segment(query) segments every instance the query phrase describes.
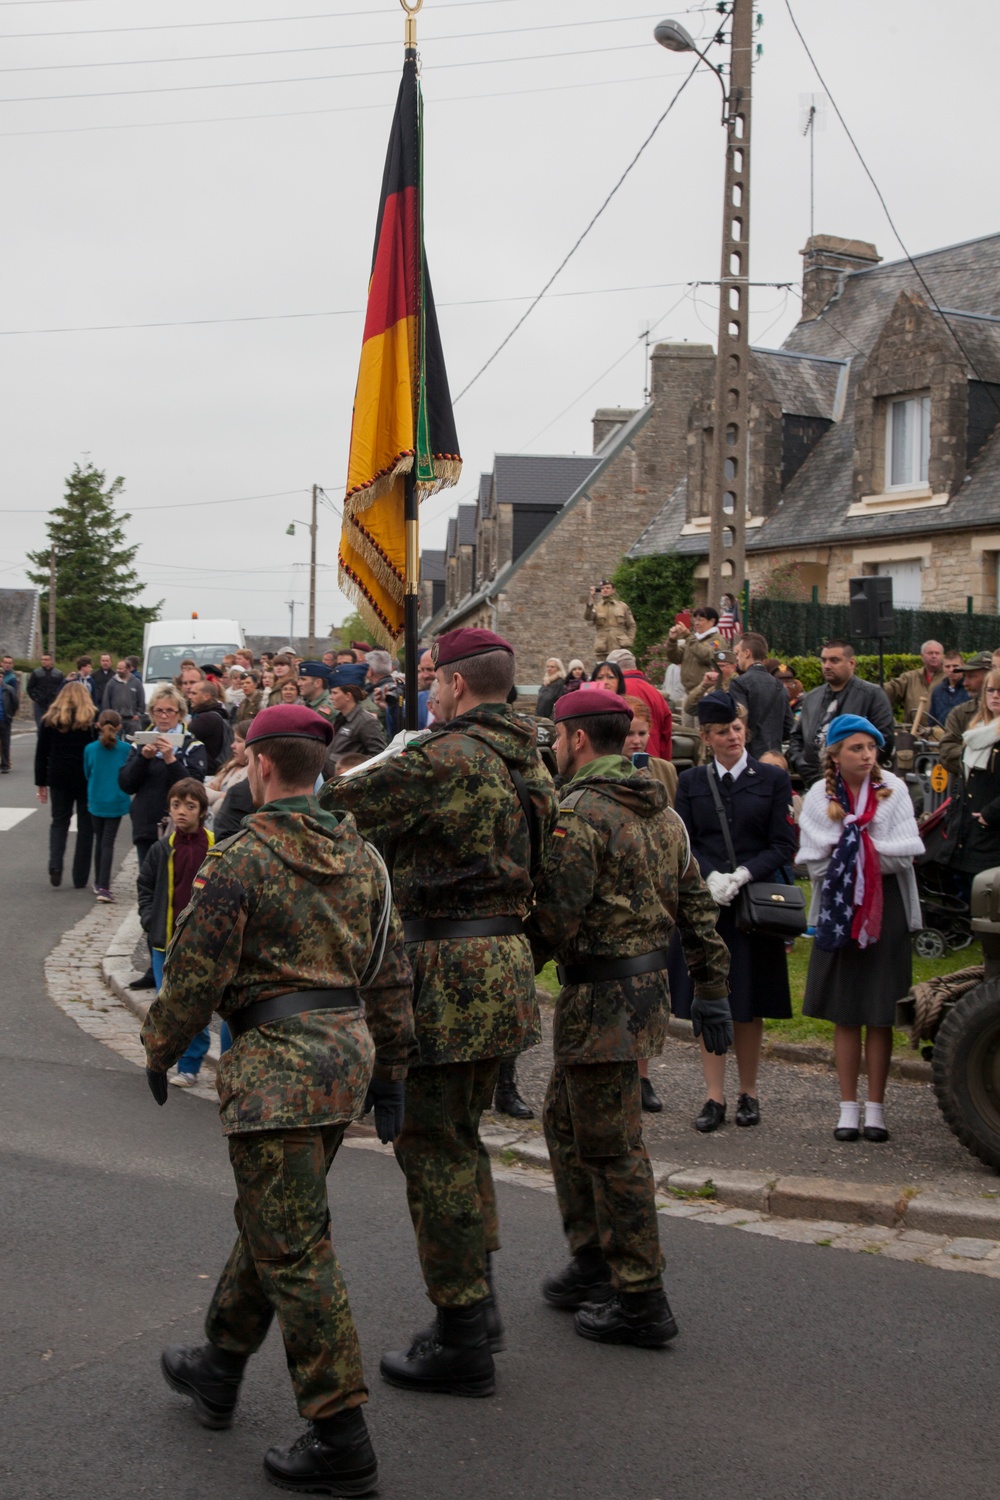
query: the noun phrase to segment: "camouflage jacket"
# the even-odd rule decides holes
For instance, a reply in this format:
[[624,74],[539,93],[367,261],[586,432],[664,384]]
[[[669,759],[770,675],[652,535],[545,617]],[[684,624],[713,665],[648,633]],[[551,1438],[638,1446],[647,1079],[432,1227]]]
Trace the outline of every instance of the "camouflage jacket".
[[[669,807],[664,786],[620,756],[605,756],[585,767],[565,786],[550,856],[538,886],[528,928],[537,967],[554,956],[563,964],[585,964],[588,958],[626,958],[668,948],[676,925],[697,994],[707,997],[726,997],[729,955],[715,928],[718,911],[692,856],[684,824]],[[669,1014],[669,989],[665,970],[624,979],[563,986],[557,999],[554,1026],[554,1059],[557,1065],[619,1061],[647,1057],[662,1051]]]
[[[166,958],[163,986],[142,1028],[149,1067],[166,1071],[216,1012],[227,1019],[245,1005],[293,991],[357,986],[368,963],[382,905],[384,878],[359,836],[353,818],[323,812],[311,796],[275,800],[249,816],[238,834],[215,846],[196,877],[191,902],[180,916]],[[403,1078],[415,1052],[411,997],[412,976],[395,912],[382,965],[358,1010],[310,1012],[244,1032],[220,1061],[217,1078],[224,1131],[228,1134],[290,1129],[351,1120],[359,1116],[374,1064],[382,1078]]]
[[[527,823],[503,760],[513,764],[525,778],[537,816],[540,863],[544,861],[558,810],[555,789],[534,748],[534,728],[503,705],[481,705],[429,734],[394,758],[344,780],[328,781],[320,795],[322,806],[352,810],[363,834],[380,848],[392,869],[396,898],[403,918],[471,918],[527,914],[532,890]],[[414,971],[414,1007],[421,1062],[430,1065],[515,1054],[540,1039],[531,952],[522,935],[428,941],[408,947]]]

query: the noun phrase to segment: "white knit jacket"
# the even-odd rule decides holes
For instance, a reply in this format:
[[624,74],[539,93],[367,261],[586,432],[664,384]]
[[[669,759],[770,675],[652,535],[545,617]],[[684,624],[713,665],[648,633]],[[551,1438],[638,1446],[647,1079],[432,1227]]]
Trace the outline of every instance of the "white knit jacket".
[[[878,802],[874,816],[867,828],[877,853],[888,859],[920,855],[924,848],[918,830],[910,796],[905,782],[888,771],[883,771],[883,783],[891,788],[893,795]],[[798,857],[803,863],[828,860],[843,831],[843,822],[829,819],[825,782],[822,778],[810,788],[803,802],[800,817],[800,844]]]

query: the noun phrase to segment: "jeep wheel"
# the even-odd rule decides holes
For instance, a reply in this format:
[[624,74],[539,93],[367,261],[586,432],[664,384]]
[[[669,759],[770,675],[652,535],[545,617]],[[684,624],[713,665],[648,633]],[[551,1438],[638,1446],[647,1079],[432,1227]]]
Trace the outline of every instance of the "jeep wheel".
[[967,993],[947,1012],[934,1040],[932,1067],[934,1091],[947,1124],[967,1149],[984,1163],[1000,1172],[1000,978],[989,980]]

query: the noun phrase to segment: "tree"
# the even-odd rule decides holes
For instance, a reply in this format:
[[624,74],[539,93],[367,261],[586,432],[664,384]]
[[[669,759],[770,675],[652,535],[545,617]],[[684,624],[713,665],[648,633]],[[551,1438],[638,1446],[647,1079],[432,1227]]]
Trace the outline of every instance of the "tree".
[[62,660],[82,652],[109,651],[120,655],[141,654],[143,626],[157,617],[161,604],[147,608],[133,603],[143,586],[133,566],[139,546],[126,546],[125,525],[131,518],[128,512],[116,513],[115,504],[125,485],[120,476],[105,488],[106,474],[88,463],[85,469],[76,464],[66,482],[65,499],[49,513],[47,548],[27,555],[35,570],[27,573],[32,582],[42,586],[41,617],[47,628],[51,555],[54,550],[56,562],[56,645]]
[[665,637],[674,621],[674,615],[690,605],[693,586],[695,558],[673,554],[622,560],[612,579],[620,597],[629,605],[636,620],[637,630],[633,650],[639,662],[647,650]]
[[330,636],[337,636],[341,644],[345,649],[349,647],[351,640],[366,641],[370,639],[371,632],[369,627],[355,609],[346,616],[341,624],[330,626]]

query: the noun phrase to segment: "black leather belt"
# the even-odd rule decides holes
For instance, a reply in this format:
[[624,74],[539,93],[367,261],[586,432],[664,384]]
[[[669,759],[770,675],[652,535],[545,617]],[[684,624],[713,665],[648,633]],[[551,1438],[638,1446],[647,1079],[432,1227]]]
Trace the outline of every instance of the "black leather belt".
[[458,919],[448,918],[403,920],[404,941],[413,942],[523,934],[523,920],[516,916],[500,916],[476,919]]
[[658,950],[630,958],[613,959],[592,957],[567,965],[557,965],[557,976],[561,984],[586,984],[621,979],[661,970],[667,967],[668,956],[665,950]]
[[363,1002],[357,988],[340,988],[287,993],[240,1008],[225,1019],[234,1038],[239,1037],[247,1031],[264,1024],[319,1010],[345,1010],[359,1008]]

